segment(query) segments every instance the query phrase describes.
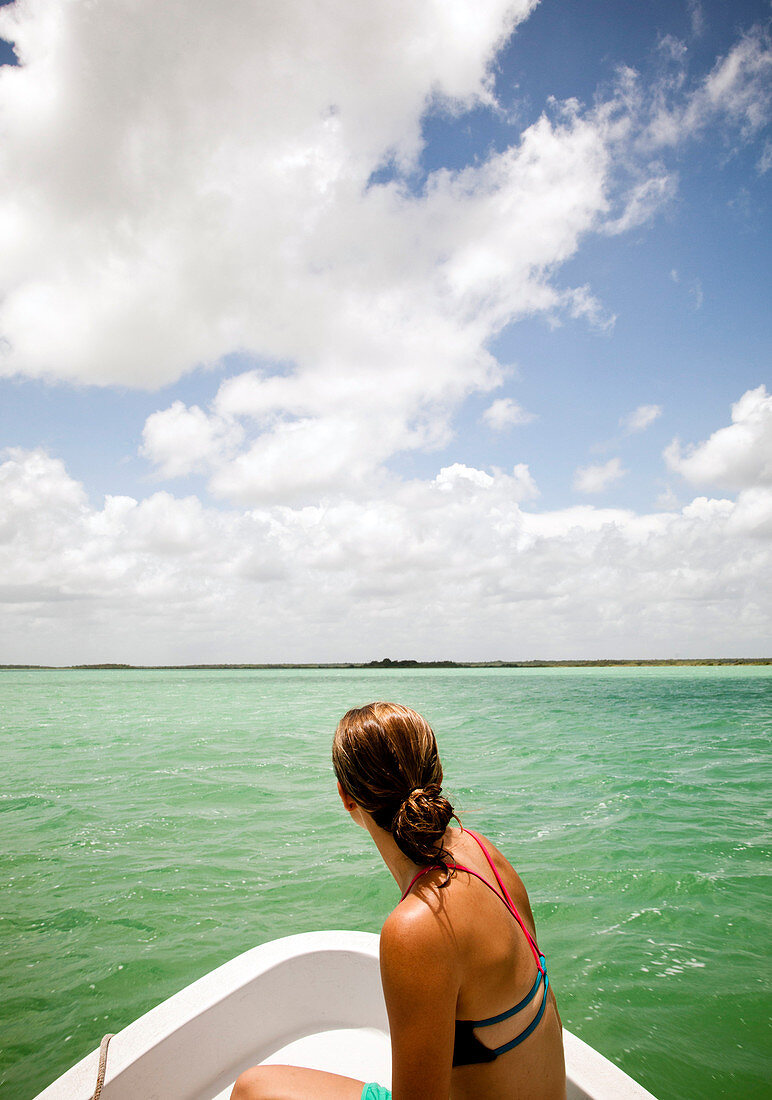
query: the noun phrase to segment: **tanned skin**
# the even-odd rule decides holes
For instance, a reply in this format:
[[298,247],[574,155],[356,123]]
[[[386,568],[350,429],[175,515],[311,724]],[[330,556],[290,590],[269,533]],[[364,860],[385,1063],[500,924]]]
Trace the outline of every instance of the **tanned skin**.
[[[380,936],[381,976],[391,1032],[393,1100],[565,1100],[566,1087],[561,1024],[551,987],[542,1022],[523,1043],[491,1062],[452,1068],[456,1019],[485,1019],[508,1010],[528,993],[536,977],[536,964],[527,939],[506,906],[482,882],[458,870],[446,887],[444,870],[436,868],[423,875],[387,918]],[[230,1100],[360,1100],[364,1082],[319,1071],[283,1066],[252,1067],[237,1079]],[[380,827],[338,784],[341,801],[354,821],[367,830],[402,893],[420,868],[400,850],[391,834]],[[448,828],[442,842],[452,861],[463,864],[492,882],[492,873],[476,841],[460,828]],[[535,938],[534,920],[524,884],[502,854],[486,838],[482,839],[530,934]],[[477,1031],[478,1037],[488,1048],[503,1045],[522,1031],[539,1010],[539,996],[516,1017]]]

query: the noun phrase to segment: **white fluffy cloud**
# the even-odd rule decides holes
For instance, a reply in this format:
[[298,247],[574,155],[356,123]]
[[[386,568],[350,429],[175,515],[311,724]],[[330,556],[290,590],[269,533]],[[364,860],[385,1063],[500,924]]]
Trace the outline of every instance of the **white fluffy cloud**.
[[[674,194],[677,178],[664,162],[669,150],[712,120],[729,119],[742,137],[755,133],[769,113],[769,49],[760,33],[748,34],[693,92],[683,81],[683,52],[672,46],[673,76],[648,93],[629,70],[593,107],[558,102],[502,148],[460,170],[417,171],[425,112],[438,105],[457,114],[493,101],[491,73],[496,51],[537,0],[450,0],[256,4],[251,0],[105,0],[101,3],[28,0],[0,10],[0,34],[15,41],[22,66],[0,69],[0,373],[155,389],[198,367],[219,364],[225,375],[213,400],[203,407],[177,400],[147,417],[141,451],[163,477],[204,474],[222,509],[163,491],[146,497],[110,496],[97,508],[59,460],[42,450],[9,452],[0,466],[0,595],[9,609],[6,659],[151,661],[369,658],[374,651],[433,657],[445,643],[459,657],[592,654],[592,631],[605,652],[656,653],[693,638],[721,653],[759,649],[769,591],[768,422],[763,388],[741,398],[734,424],[692,450],[669,447],[669,465],[691,480],[741,488],[737,501],[698,498],[681,511],[647,516],[587,506],[537,514],[526,510],[539,491],[525,463],[504,471],[453,463],[427,479],[401,482],[388,472],[393,455],[447,445],[455,411],[470,394],[495,392],[505,373],[490,349],[505,326],[528,315],[614,323],[588,286],[561,286],[559,272],[590,232],[620,233],[644,222]],[[494,431],[524,422],[527,414],[508,397],[498,397],[482,416]],[[577,473],[580,490],[598,493],[626,472],[616,460]],[[642,430],[656,406],[641,406],[627,430]]]
[[772,54],[767,31],[759,25],[746,33],[726,55],[717,60],[711,72],[687,98],[674,97],[672,93],[682,85],[684,70],[682,44],[666,39],[665,46],[672,44],[678,47],[673,54],[674,67],[668,79],[663,80],[652,103],[651,121],[645,132],[645,141],[656,147],[674,145],[696,135],[707,126],[718,120],[729,124],[734,134],[746,139],[757,133],[769,120],[772,113]]
[[494,431],[501,431],[507,427],[527,424],[536,418],[510,398],[498,398],[484,412],[482,418]]
[[662,410],[661,405],[640,405],[630,413],[620,419],[620,426],[624,428],[627,432],[632,434],[643,431],[662,415]]
[[232,452],[241,441],[243,433],[239,425],[231,419],[207,415],[197,406],[187,407],[178,399],[168,408],[150,415],[144,425],[142,452],[154,462],[164,477],[176,477],[207,468],[209,462],[216,460],[220,455]]
[[627,472],[622,466],[621,461],[618,457],[614,457],[605,463],[578,468],[575,472],[573,487],[577,491],[589,494],[603,492],[612,484],[622,478]]
[[[493,101],[492,67],[497,49],[534,7],[536,0],[373,0],[363,8],[346,0],[317,5],[295,0],[273,7],[240,0],[174,2],[107,0],[99,5],[32,0],[0,9],[0,33],[15,41],[21,65],[0,70],[0,254],[0,372],[154,388],[237,351],[253,357],[256,369],[226,382],[210,411],[175,403],[147,419],[142,451],[167,476],[205,470],[213,492],[238,502],[312,498],[334,484],[360,486],[397,451],[446,443],[453,412],[470,393],[495,389],[503,376],[488,344],[508,323],[530,314],[582,317],[599,326],[612,321],[587,287],[560,287],[555,275],[591,230],[623,231],[646,220],[672,194],[675,176],[650,158],[652,142],[662,148],[718,114],[753,132],[765,116],[768,51],[759,33],[746,36],[695,91],[686,93],[675,79],[646,95],[628,70],[608,99],[586,110],[574,102],[555,105],[504,148],[459,171],[437,170],[415,187],[422,118],[433,105],[458,113]],[[496,430],[524,420],[514,404],[500,397],[485,416]],[[374,171],[392,165],[393,179],[373,184]]]
[[664,450],[664,457],[669,467],[693,484],[738,489],[772,485],[772,395],[768,394],[763,384],[755,389],[747,391],[732,407],[732,424],[713,433],[708,440],[685,449],[677,438]]
[[[252,425],[238,454],[232,426],[175,405],[151,418],[145,430],[144,451],[168,474],[215,466],[214,488],[244,501],[263,499],[265,470],[285,469],[288,487],[301,479],[292,469],[296,449],[320,486],[338,470],[351,470],[358,437],[347,420],[363,407],[379,410],[387,390],[393,398],[371,432],[396,450],[443,441],[450,411],[471,392],[497,386],[502,374],[486,345],[505,324],[530,313],[567,314],[601,324],[609,320],[587,287],[560,288],[553,278],[586,233],[603,225],[627,228],[649,217],[670,191],[670,175],[643,163],[628,191],[617,192],[614,159],[630,160],[632,135],[649,126],[651,107],[623,86],[609,101],[583,112],[572,102],[537,120],[505,149],[462,171],[436,171],[416,193],[408,179],[421,147],[421,118],[432,102],[456,111],[492,101],[491,65],[497,48],[534,7],[534,0],[410,4],[376,0],[363,12],[345,0],[320,7],[294,0],[273,11],[245,0],[217,4],[80,3],[34,0],[0,10],[0,32],[15,41],[22,66],[0,71],[0,249],[3,255],[0,370],[93,383],[156,387],[239,349],[261,360],[261,386],[233,384],[228,398],[233,416],[252,415],[237,396],[271,410],[270,422]],[[766,57],[758,39],[748,40],[718,67],[698,95],[751,122],[764,110],[758,92]],[[391,182],[370,184],[373,171],[390,163],[397,169]],[[491,423],[512,422],[513,408],[493,403]],[[341,441],[337,463],[328,456],[331,436]]]
[[[477,167],[457,174],[437,173],[419,198],[392,184],[356,195],[347,188],[325,213],[324,250],[317,255],[313,237],[302,242],[326,274],[324,280],[298,271],[273,283],[271,317],[264,320],[263,333],[277,331],[268,351],[282,360],[280,374],[263,367],[224,381],[212,407],[210,425],[178,408],[157,415],[145,432],[144,453],[167,468],[169,459],[158,429],[185,423],[201,439],[201,455],[189,454],[186,465],[212,465],[212,491],[233,500],[254,504],[285,492],[310,496],[333,485],[355,485],[399,450],[440,445],[449,438],[450,414],[469,393],[498,386],[503,372],[486,348],[486,341],[509,320],[535,310],[565,310],[593,318],[598,306],[586,291],[557,292],[547,280],[551,264],[569,257],[605,202],[603,190],[605,155],[596,127],[578,118],[554,124],[543,118],[523,135],[520,144]],[[221,417],[242,418],[249,426],[242,452],[233,456],[221,427]],[[211,446],[216,437],[224,444],[220,452]],[[274,309],[283,317],[279,334]]]
[[678,513],[644,515],[587,506],[536,514],[522,506],[536,491],[527,468],[488,472],[456,463],[430,481],[390,482],[377,497],[357,504],[339,496],[311,506],[276,505],[242,511],[206,509],[196,500],[158,492],[143,500],[108,496],[101,508],[92,508],[60,462],[41,451],[13,452],[0,465],[2,512],[7,521],[0,532],[0,593],[6,623],[0,660],[173,662],[273,660],[370,659],[374,652],[417,657],[485,658],[551,656],[661,655],[663,651],[754,655],[768,647],[768,609],[772,595],[769,543],[772,532],[772,491],[762,487],[741,492],[737,502],[698,498]]
[[[497,46],[534,5],[534,0],[413,4],[376,0],[364,11],[344,0],[320,6],[292,0],[275,9],[245,1],[128,4],[115,0],[98,5],[35,0],[0,11],[0,32],[14,40],[23,66],[0,72],[0,103],[4,148],[1,168],[0,245],[4,258],[0,325],[9,345],[4,370],[101,382],[155,387],[237,348],[306,365],[312,359],[365,358],[416,293],[436,308],[437,282],[454,281],[452,255],[444,274],[436,261],[448,216],[465,201],[450,179],[437,178],[428,199],[412,199],[398,186],[366,187],[372,171],[390,161],[410,167],[420,148],[420,120],[430,100],[442,100],[456,110],[491,99],[489,66]],[[483,171],[492,205],[509,180],[506,157]],[[425,261],[416,265],[415,235],[433,237]],[[558,209],[557,237],[566,243],[583,222],[564,226]],[[540,258],[534,254],[520,268],[526,283]],[[400,325],[409,337],[419,311],[415,307]],[[461,225],[454,252],[467,248],[468,226]],[[447,323],[452,311],[439,310],[437,323]]]
[[459,463],[453,465],[443,468],[433,481],[433,485],[446,494],[470,493],[476,496],[479,489],[494,492],[498,497],[506,493],[510,501],[517,503],[537,497],[539,493],[527,465],[518,463],[510,476],[495,468],[492,475],[482,470]]

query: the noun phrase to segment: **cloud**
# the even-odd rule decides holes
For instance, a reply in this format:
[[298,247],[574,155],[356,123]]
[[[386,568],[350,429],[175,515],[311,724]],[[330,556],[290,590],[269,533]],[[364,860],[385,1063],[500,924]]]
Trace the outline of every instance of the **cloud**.
[[141,453],[157,466],[160,474],[166,477],[178,477],[207,468],[208,463],[222,455],[232,452],[244,436],[241,428],[233,420],[207,415],[197,406],[187,407],[178,399],[167,409],[151,414],[144,425]]
[[517,464],[513,469],[512,475],[506,475],[500,470],[494,468],[493,474],[459,463],[455,463],[448,467],[442,468],[433,483],[442,493],[462,493],[473,487],[475,492],[481,489],[494,491],[498,494],[505,488],[510,500],[520,502],[538,497],[539,492],[526,464]]
[[632,434],[644,431],[657,419],[661,416],[662,412],[661,406],[652,404],[653,405],[640,405],[630,413],[620,419],[620,425],[627,433]]
[[[769,122],[772,111],[772,96],[770,78],[772,71],[772,51],[767,30],[757,25],[746,33],[725,56],[718,59],[710,73],[684,96],[682,90],[685,79],[684,61],[685,51],[672,59],[676,62],[674,71],[667,77],[662,78],[648,108],[639,100],[641,108],[650,110],[650,122],[644,133],[644,141],[654,148],[662,148],[695,137],[709,125],[724,123],[744,140],[750,140]],[[631,94],[636,82],[632,78],[629,87]]]
[[672,440],[663,453],[668,466],[692,484],[701,484],[740,489],[772,484],[772,395],[768,394],[763,384],[755,389],[747,391],[732,407],[732,425],[718,430],[702,443],[684,448],[678,439]]
[[15,447],[2,450],[1,457],[6,460],[0,466],[0,484],[4,509],[0,512],[9,528],[14,529],[11,520],[12,516],[33,515],[37,508],[49,514],[67,513],[79,514],[86,505],[86,495],[82,486],[68,477],[62,460],[50,457],[42,447],[29,451]]
[[677,194],[678,177],[662,172],[653,175],[634,185],[627,196],[623,210],[618,217],[605,220],[603,227],[604,232],[611,235],[618,235],[647,222]]
[[338,417],[331,416],[283,421],[256,439],[248,449],[215,470],[209,484],[214,495],[242,504],[276,501],[317,500],[322,495],[341,490],[355,494],[374,471],[380,458],[384,458],[389,450],[387,437],[377,426],[386,424],[383,417],[374,417],[372,422],[347,415]]
[[698,0],[688,0],[687,5],[690,18],[692,35],[696,38],[702,37],[706,30],[706,20],[702,3]]
[[[532,513],[538,489],[525,463],[506,471],[451,463],[425,479],[400,480],[389,465],[394,456],[448,446],[456,410],[471,394],[493,394],[505,375],[491,348],[505,327],[528,316],[607,327],[614,321],[591,287],[562,284],[559,275],[591,232],[621,233],[643,223],[670,201],[679,182],[667,158],[673,147],[719,121],[749,140],[768,116],[768,47],[760,31],[749,34],[695,87],[686,83],[684,50],[669,42],[671,76],[648,90],[629,69],[592,105],[550,102],[535,122],[465,168],[421,173],[422,126],[429,112],[495,111],[493,71],[497,50],[534,7],[533,0],[477,0],[427,5],[375,0],[364,9],[346,0],[259,6],[248,0],[82,4],[31,0],[0,9],[0,32],[15,40],[22,65],[0,70],[0,335],[0,371],[88,384],[159,388],[195,369],[217,367],[219,388],[211,402],[172,401],[146,418],[141,452],[164,478],[202,474],[219,507],[165,491],[92,503],[58,458],[40,450],[7,452],[0,466],[0,595],[9,609],[3,640],[8,660],[298,660],[368,658],[386,651],[422,656],[607,655],[645,655],[699,644],[723,653],[761,651],[768,636],[770,495],[752,410],[734,422],[752,441],[669,448],[671,466],[689,477],[710,466],[741,490],[735,501],[701,497],[664,515],[589,506]],[[600,492],[625,473],[618,458],[576,472],[579,491]],[[528,416],[512,399],[498,398],[483,416],[496,431]]]
[[[423,197],[411,197],[402,184],[367,187],[372,172],[389,161],[409,173],[421,148],[421,118],[432,103],[458,111],[492,100],[490,67],[497,48],[534,6],[534,0],[498,0],[425,6],[401,4],[398,19],[391,0],[373,0],[366,17],[346,0],[334,0],[323,9],[295,0],[273,13],[244,0],[165,7],[143,0],[128,13],[117,3],[99,9],[38,0],[0,12],[0,31],[16,41],[23,65],[0,73],[0,101],[5,143],[2,208],[5,285],[0,321],[9,346],[4,371],[154,388],[238,348],[304,365],[317,356],[366,357],[397,319],[391,355],[426,305],[431,323],[447,326],[454,307],[469,315],[464,286],[446,311],[438,303],[445,281],[458,283],[460,263],[470,260],[469,189],[483,191],[482,224],[521,197],[510,176],[523,174],[517,153],[492,159],[476,177],[435,176]],[[555,199],[561,180],[547,181],[544,225],[547,264],[575,233]],[[543,308],[537,244],[517,267],[516,283],[535,284],[518,309]],[[523,145],[532,171],[540,171],[540,146],[550,144],[549,126]],[[596,200],[590,177],[571,189],[578,195],[585,185],[591,209]],[[455,247],[446,220],[462,214]],[[510,274],[512,263],[486,274],[496,283]],[[556,129],[548,156],[557,157],[563,134]],[[419,302],[397,321],[417,291]],[[482,239],[478,259],[483,259],[491,241]]]
[[[156,389],[201,366],[232,370],[232,353],[250,368],[225,380],[210,408],[175,403],[152,414],[144,427],[142,453],[166,477],[203,472],[219,497],[248,505],[279,499],[311,501],[336,485],[359,493],[399,451],[440,447],[452,437],[453,414],[468,397],[500,386],[504,372],[489,347],[506,326],[533,314],[608,328],[614,319],[588,286],[561,286],[558,274],[590,232],[621,233],[650,219],[672,196],[678,179],[653,153],[712,118],[728,118],[744,133],[755,132],[764,116],[764,80],[769,52],[760,31],[744,37],[696,89],[685,91],[676,81],[645,92],[632,70],[621,71],[616,89],[591,107],[550,101],[542,116],[500,148],[466,167],[421,175],[422,123],[431,111],[496,110],[493,75],[496,53],[535,6],[534,0],[493,0],[419,5],[372,0],[363,19],[358,5],[336,0],[323,7],[294,0],[275,10],[244,0],[159,6],[149,0],[93,6],[38,0],[0,9],[0,32],[15,41],[22,65],[0,70],[0,252],[0,373]],[[498,431],[519,415],[499,398],[485,416]]]
[[420,657],[487,658],[549,656],[647,656],[674,653],[744,655],[768,652],[772,521],[772,489],[745,489],[735,501],[699,497],[678,512],[638,515],[628,510],[584,506],[540,513],[525,510],[535,488],[526,466],[507,473],[455,464],[427,480],[384,482],[378,495],[358,502],[337,495],[312,506],[276,504],[244,510],[206,508],[196,499],[157,492],[143,500],[110,496],[94,507],[60,462],[41,451],[15,451],[0,466],[0,513],[10,519],[0,530],[0,598],[5,604],[1,660],[62,663],[108,660],[148,662],[370,659],[383,652]]
[[663,490],[659,493],[655,501],[655,507],[660,511],[671,512],[680,510],[682,503],[671,487],[670,485],[666,485]]
[[[691,279],[687,285],[688,293],[691,300],[691,308],[696,312],[702,308],[704,301],[704,293],[700,279]],[[670,273],[670,278],[674,283],[679,284],[682,282],[681,275],[676,269],[672,269]]]
[[620,458],[615,457],[603,464],[581,467],[576,470],[573,483],[574,489],[584,493],[599,493],[604,491],[612,484],[623,477],[628,472],[622,467]]
[[[403,7],[397,20],[390,0],[369,4],[367,19],[346,0],[321,8],[296,2],[271,15],[244,0],[166,8],[140,1],[128,18],[117,5],[99,10],[38,0],[32,6],[0,10],[0,30],[17,40],[22,66],[0,73],[0,103],[6,151],[0,171],[0,246],[4,255],[0,324],[6,347],[0,370],[95,384],[158,387],[236,351],[255,368],[225,382],[211,409],[173,404],[147,419],[141,452],[167,477],[207,471],[213,493],[241,503],[316,495],[336,483],[356,488],[399,450],[436,447],[449,439],[453,412],[468,395],[499,386],[503,371],[487,346],[513,320],[537,313],[607,325],[605,310],[586,287],[558,287],[553,277],[607,208],[610,164],[604,114],[559,107],[513,137],[512,145],[460,171],[439,170],[413,186],[424,113],[441,105],[456,112],[492,102],[492,65],[497,48],[534,6],[531,1]],[[373,185],[372,172],[389,163],[396,178]],[[186,51],[178,50],[183,19]]]
[[495,431],[501,431],[510,426],[517,426],[529,423],[535,419],[534,414],[528,412],[510,398],[498,398],[482,414],[483,421]]
[[767,487],[757,487],[745,490],[739,494],[736,507],[731,517],[731,527],[735,530],[761,538],[767,539],[772,538],[772,491]]

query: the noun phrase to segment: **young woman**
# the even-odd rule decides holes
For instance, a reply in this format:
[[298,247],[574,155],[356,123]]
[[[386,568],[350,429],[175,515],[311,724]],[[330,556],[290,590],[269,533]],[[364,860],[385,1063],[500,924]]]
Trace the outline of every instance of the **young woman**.
[[339,723],[333,742],[333,761],[341,800],[354,821],[367,830],[401,891],[401,900],[384,923],[380,943],[381,974],[392,1040],[392,1094],[382,1086],[318,1071],[282,1066],[256,1067],[239,1076],[231,1100],[389,1100],[499,1100],[566,1100],[561,1025],[543,957],[536,944],[534,921],[524,884],[505,858],[489,841],[462,827],[450,827],[454,809],[441,792],[443,774],[433,730],[419,714],[395,703],[374,703],[348,712]]

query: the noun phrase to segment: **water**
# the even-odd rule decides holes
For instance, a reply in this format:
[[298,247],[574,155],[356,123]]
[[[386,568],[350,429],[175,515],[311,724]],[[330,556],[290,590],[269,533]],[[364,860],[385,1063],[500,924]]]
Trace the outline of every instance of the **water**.
[[427,714],[439,737],[448,790],[468,825],[485,833],[510,856],[528,886],[564,1023],[665,1100],[735,1097],[752,1100],[770,1096],[769,764],[772,723],[772,668],[300,671],[20,671],[1,674],[3,916],[0,946],[0,1092],[13,1100],[27,1100],[112,1032],[210,969],[260,941],[318,928],[378,929],[397,899],[393,883],[364,832],[352,826],[337,801],[329,758],[331,732],[342,711],[377,697],[401,701]]

